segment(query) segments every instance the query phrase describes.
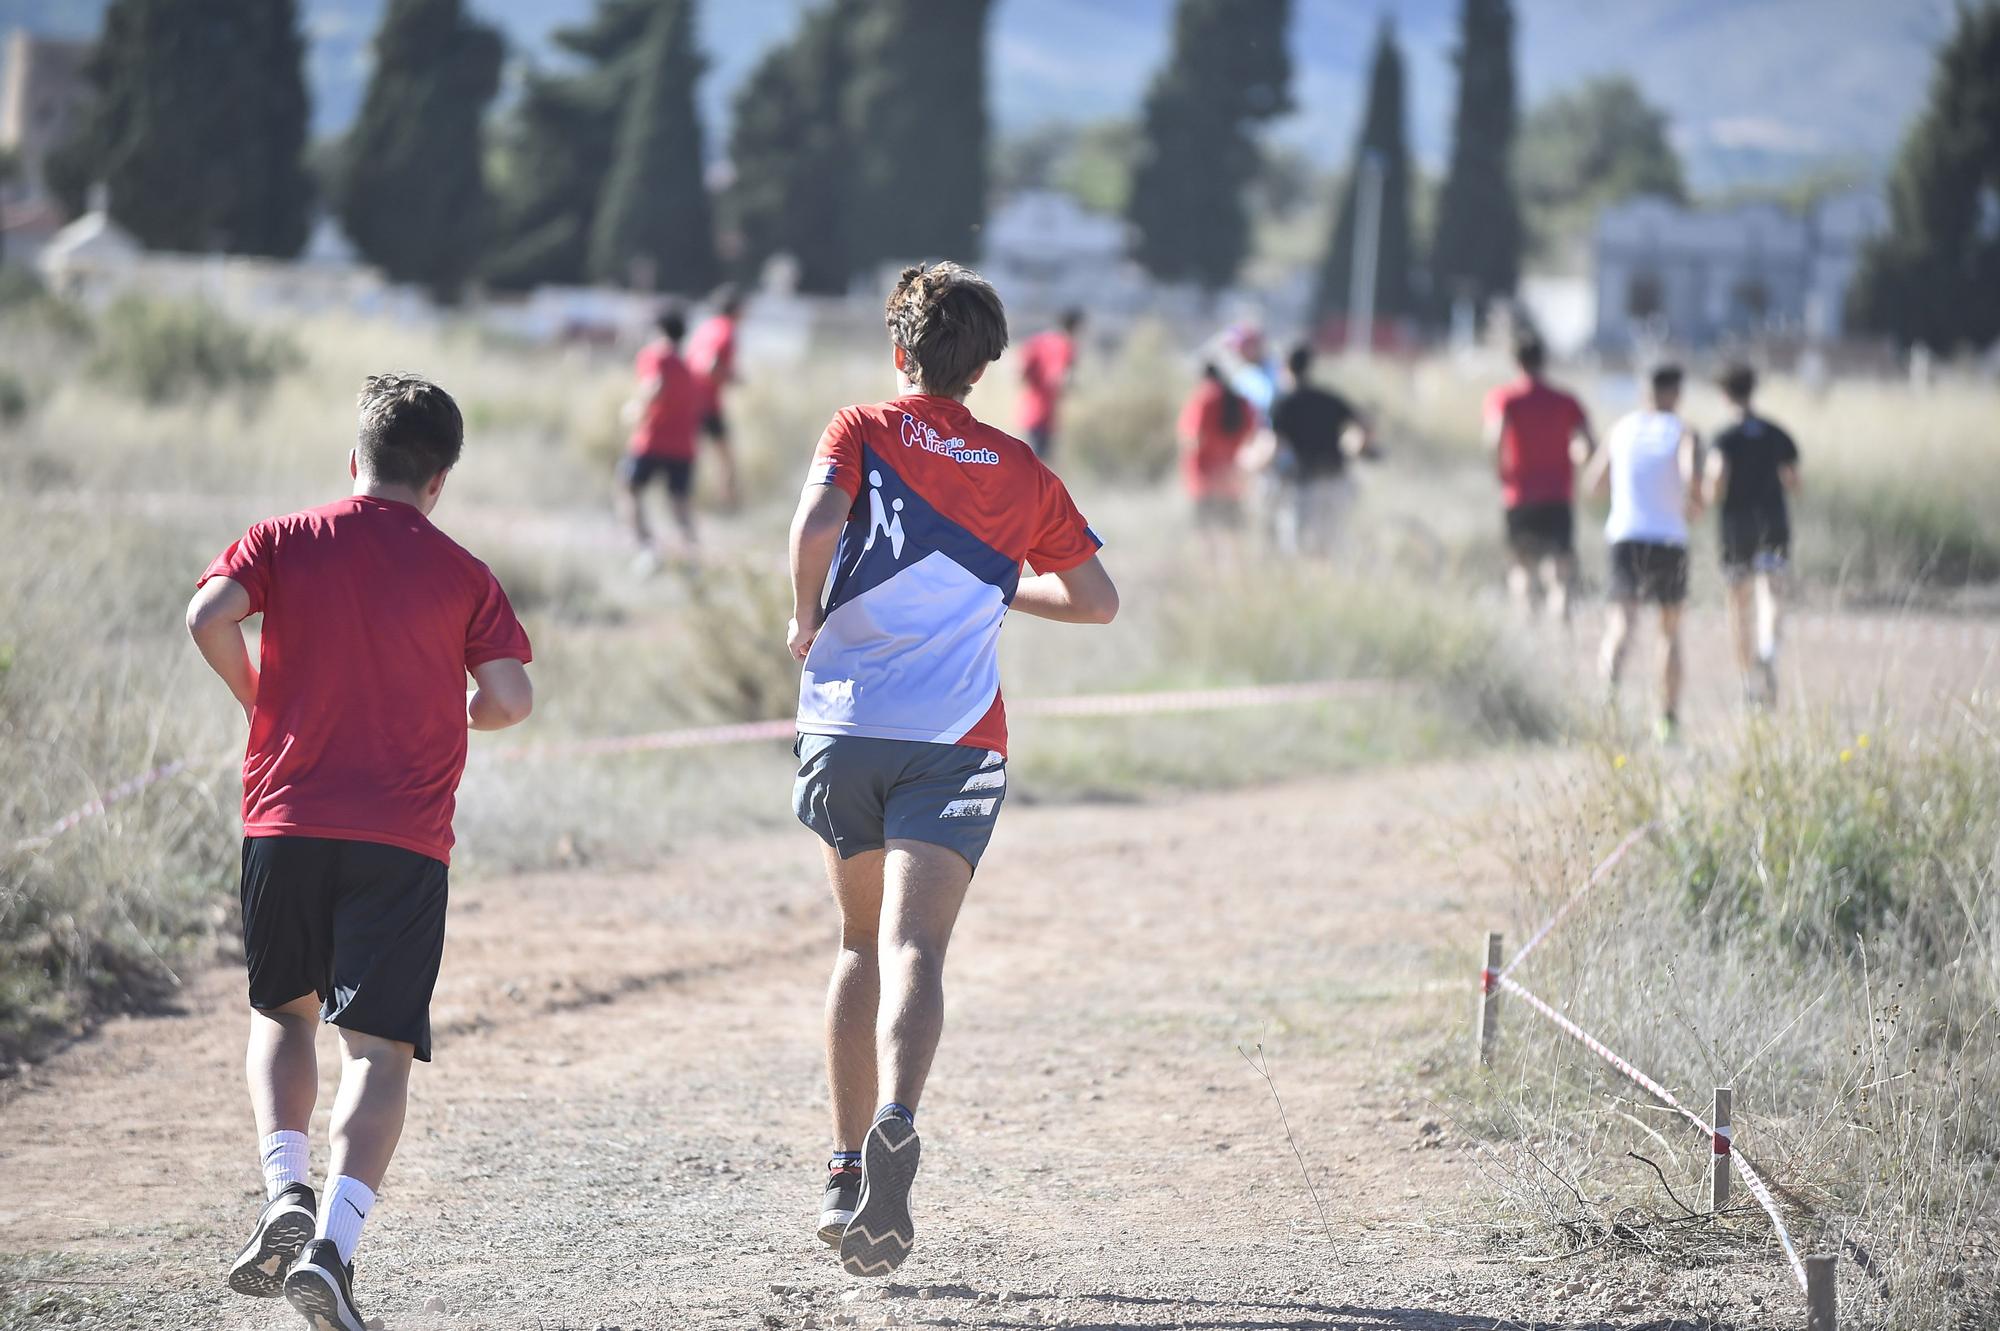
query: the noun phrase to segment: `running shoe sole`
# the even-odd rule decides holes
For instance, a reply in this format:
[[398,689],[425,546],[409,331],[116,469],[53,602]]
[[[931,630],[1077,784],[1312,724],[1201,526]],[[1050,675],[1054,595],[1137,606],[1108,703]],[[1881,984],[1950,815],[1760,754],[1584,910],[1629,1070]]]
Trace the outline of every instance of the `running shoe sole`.
[[283,1292],[287,1271],[314,1234],[315,1215],[301,1206],[281,1210],[264,1224],[231,1268],[228,1278],[229,1288],[239,1294],[262,1298],[278,1297]]
[[364,1323],[342,1307],[343,1301],[333,1276],[315,1266],[301,1265],[292,1270],[284,1282],[283,1292],[289,1304],[305,1318],[312,1331],[367,1331]]
[[839,1250],[842,1267],[849,1275],[878,1278],[897,1269],[909,1255],[914,1243],[914,1229],[907,1202],[920,1163],[921,1143],[912,1125],[893,1115],[873,1125],[863,1145],[863,1187],[855,1214],[840,1238]]

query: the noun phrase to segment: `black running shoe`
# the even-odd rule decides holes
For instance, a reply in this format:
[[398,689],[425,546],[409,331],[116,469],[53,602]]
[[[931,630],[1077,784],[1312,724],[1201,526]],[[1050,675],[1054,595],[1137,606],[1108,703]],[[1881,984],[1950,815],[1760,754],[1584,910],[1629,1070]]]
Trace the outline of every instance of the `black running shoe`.
[[291,1306],[304,1316],[311,1331],[366,1331],[365,1323],[354,1303],[351,1291],[352,1266],[340,1260],[336,1246],[330,1239],[315,1239],[306,1246],[284,1281],[284,1294]]
[[859,1164],[828,1170],[817,1236],[825,1243],[836,1248],[841,1245],[843,1232],[855,1215],[861,1190],[862,1172]]
[[864,1142],[861,1191],[855,1214],[841,1236],[839,1248],[842,1267],[851,1275],[866,1277],[885,1276],[901,1265],[913,1247],[914,1229],[908,1207],[908,1196],[920,1163],[921,1145],[913,1125],[894,1115],[884,1117],[872,1126]]
[[282,1293],[286,1272],[315,1231],[316,1200],[313,1192],[305,1183],[291,1183],[266,1204],[259,1216],[255,1230],[230,1269],[227,1285],[237,1293],[253,1297],[275,1297]]

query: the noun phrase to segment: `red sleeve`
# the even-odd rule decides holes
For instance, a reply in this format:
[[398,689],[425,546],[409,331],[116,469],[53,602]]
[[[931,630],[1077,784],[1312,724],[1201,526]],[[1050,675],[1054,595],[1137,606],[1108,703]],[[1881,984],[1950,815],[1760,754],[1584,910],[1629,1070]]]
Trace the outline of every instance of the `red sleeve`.
[[1484,419],[1489,422],[1504,420],[1508,396],[1505,387],[1497,387],[1489,391],[1485,399],[1483,410]]
[[1180,414],[1177,429],[1179,435],[1186,439],[1199,440],[1206,431],[1208,397],[1203,393],[1198,391],[1186,401]]
[[259,523],[251,528],[217,557],[198,580],[197,587],[216,577],[225,577],[241,585],[250,597],[252,614],[264,611],[270,576],[269,562],[274,532],[269,523]]
[[1086,522],[1059,478],[1044,467],[1039,534],[1026,555],[1027,561],[1037,574],[1065,572],[1084,563],[1102,547],[1103,542]]
[[526,663],[532,660],[531,643],[498,579],[482,565],[479,570],[484,579],[479,601],[468,624],[466,637],[465,664],[468,671],[495,660],[512,659]]
[[815,449],[806,485],[832,485],[853,500],[860,490],[862,445],[859,424],[849,409],[836,414],[823,433]]

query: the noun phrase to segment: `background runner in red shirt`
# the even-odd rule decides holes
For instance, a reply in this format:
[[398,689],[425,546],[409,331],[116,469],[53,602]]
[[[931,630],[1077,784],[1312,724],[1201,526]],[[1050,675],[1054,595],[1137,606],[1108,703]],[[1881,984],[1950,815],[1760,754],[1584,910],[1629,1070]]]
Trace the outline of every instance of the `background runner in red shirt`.
[[644,493],[656,480],[664,483],[672,516],[685,550],[692,551],[696,543],[692,500],[699,429],[711,406],[710,388],[681,352],[687,324],[681,311],[670,307],[659,315],[656,337],[639,350],[634,366],[639,391],[627,408],[635,422],[626,457],[620,463],[619,505],[639,547],[639,568],[646,573],[658,566],[659,558],[645,514]]
[[737,333],[745,302],[739,288],[727,285],[716,294],[716,313],[697,327],[688,340],[687,359],[694,372],[701,377],[707,394],[701,428],[714,445],[722,471],[723,504],[732,508],[738,500],[737,476],[724,400],[728,389],[737,383]]
[[1071,308],[1063,314],[1058,328],[1039,333],[1023,345],[1018,421],[1024,438],[1045,462],[1050,459],[1056,440],[1057,423],[1061,400],[1068,386],[1076,357],[1076,340],[1085,320],[1082,309]]
[[[353,1254],[402,1130],[412,1059],[430,1059],[429,1005],[442,960],[455,794],[466,758],[468,729],[500,729],[526,719],[532,704],[529,642],[492,572],[428,521],[464,440],[460,409],[441,388],[408,375],[371,376],[361,396],[359,441],[348,461],[354,492],[343,500],[256,524],[209,565],[187,613],[190,634],[250,720],[243,771],[242,928],[252,1018],[246,1069],[269,1201],[228,1277],[233,1290],[258,1297],[282,1293],[317,1325],[363,1326],[351,1289]],[[307,1180],[308,1128],[318,1091],[315,1039],[319,1021],[338,1026],[343,1057],[325,1196],[316,1198]],[[263,614],[259,657],[252,663],[240,621]]]
[[1259,424],[1257,413],[1224,379],[1217,365],[1204,365],[1202,380],[1186,401],[1179,418],[1180,468],[1184,486],[1194,504],[1196,523],[1214,545],[1232,545],[1243,524],[1243,501],[1247,479],[1239,460]]
[[1576,398],[1543,379],[1547,350],[1532,334],[1518,342],[1515,355],[1522,377],[1492,390],[1485,405],[1487,443],[1494,448],[1502,491],[1506,539],[1510,557],[1508,580],[1511,595],[1524,614],[1531,614],[1538,573],[1550,616],[1566,622],[1575,570],[1573,500],[1575,468],[1595,453],[1596,445],[1585,411]]

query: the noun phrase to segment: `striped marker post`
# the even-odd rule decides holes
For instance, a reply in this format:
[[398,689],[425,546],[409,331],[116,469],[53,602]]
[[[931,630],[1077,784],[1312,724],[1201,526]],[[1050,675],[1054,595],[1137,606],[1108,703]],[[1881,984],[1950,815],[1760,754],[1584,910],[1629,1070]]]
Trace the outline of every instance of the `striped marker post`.
[[1807,1304],[1808,1308],[1807,1331],[1838,1331],[1838,1306],[1836,1276],[1836,1256],[1831,1254],[1817,1254],[1805,1258]]
[[1725,1208],[1730,1194],[1732,1130],[1730,1125],[1733,1090],[1728,1087],[1716,1087],[1714,1093],[1712,1168],[1712,1213],[1720,1214]]
[[1490,932],[1486,935],[1483,967],[1481,971],[1480,998],[1476,1024],[1478,1065],[1483,1069],[1491,1068],[1497,1036],[1500,970],[1502,957],[1502,933]]

